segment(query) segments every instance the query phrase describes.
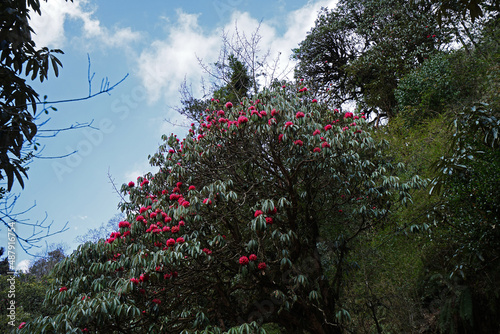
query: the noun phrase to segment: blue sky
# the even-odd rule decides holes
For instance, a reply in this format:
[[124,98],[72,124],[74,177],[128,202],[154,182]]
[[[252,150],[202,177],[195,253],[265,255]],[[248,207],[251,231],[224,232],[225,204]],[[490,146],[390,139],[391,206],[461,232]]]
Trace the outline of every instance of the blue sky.
[[[35,40],[38,47],[60,48],[66,53],[59,57],[64,66],[58,79],[53,77],[42,84],[34,82],[33,86],[41,96],[48,95],[48,101],[84,97],[88,94],[88,54],[91,59],[91,71],[95,74],[92,91],[97,93],[102,79],[107,77],[112,84],[129,74],[128,78],[111,92],[86,101],[55,105],[58,110],[49,114],[50,120],[43,129],[63,128],[72,124],[90,122],[96,129],[89,128],[64,132],[54,138],[40,139],[46,157],[63,155],[76,150],[70,157],[59,159],[37,159],[31,164],[24,190],[14,190],[21,195],[15,211],[22,211],[36,203],[35,207],[22,217],[33,221],[42,220],[47,212],[49,222],[53,221],[52,230],[60,229],[68,222],[68,231],[48,239],[48,243],[67,243],[69,253],[77,247],[75,237],[106,222],[118,212],[117,207],[120,200],[109,182],[108,169],[118,187],[151,170],[147,157],[155,152],[161,141],[161,135],[175,133],[182,138],[187,129],[172,124],[186,124],[185,120],[171,108],[179,104],[179,87],[184,78],[192,85],[195,95],[200,92],[201,77],[208,78],[197,61],[197,57],[209,64],[216,61],[222,44],[221,34],[223,30],[230,36],[237,30],[250,36],[261,22],[259,33],[262,37],[259,46],[262,51],[270,50],[270,57],[274,58],[281,52],[279,65],[281,69],[292,68],[289,58],[292,48],[296,47],[313,25],[320,7],[334,7],[336,1],[254,1],[232,0],[210,1],[158,1],[76,0],[72,3],[61,0],[42,1],[42,17],[34,14],[31,21],[36,33]],[[31,258],[19,250],[17,260],[21,265]],[[1,228],[1,244],[6,245],[7,229]],[[31,230],[23,229],[20,234],[27,235]]]

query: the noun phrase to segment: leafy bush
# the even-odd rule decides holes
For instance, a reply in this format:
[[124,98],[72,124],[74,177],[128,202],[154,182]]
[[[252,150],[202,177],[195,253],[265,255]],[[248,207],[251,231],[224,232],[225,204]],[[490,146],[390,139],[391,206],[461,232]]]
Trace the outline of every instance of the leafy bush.
[[56,284],[47,292],[46,303],[58,311],[58,316],[36,319],[25,327],[26,333],[86,331],[141,333],[188,332],[203,331],[208,333],[257,331],[260,323],[274,323],[289,332],[338,333],[349,323],[350,313],[342,304],[346,274],[351,266],[347,256],[356,249],[355,240],[380,224],[395,201],[410,202],[408,190],[421,184],[417,176],[404,184],[391,174],[397,169],[380,156],[384,142],[376,142],[368,131],[364,116],[330,110],[308,95],[307,87],[291,85],[261,92],[253,101],[245,100],[236,106],[228,102],[223,109],[208,109],[197,127],[194,123],[188,135],[182,142],[173,135],[164,137],[165,142],[151,159],[152,164],[161,168],[159,173],[142,177],[121,187],[130,200],[120,205],[128,217],[105,242],[85,244],[55,268]]

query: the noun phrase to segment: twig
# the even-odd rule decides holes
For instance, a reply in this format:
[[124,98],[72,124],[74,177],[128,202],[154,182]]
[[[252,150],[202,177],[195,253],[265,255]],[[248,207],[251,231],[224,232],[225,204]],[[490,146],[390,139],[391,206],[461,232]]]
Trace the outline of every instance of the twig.
[[129,73],[127,73],[122,79],[112,86],[110,88],[109,86],[104,90],[100,90],[99,92],[85,97],[79,98],[66,99],[53,101],[48,101],[38,102],[36,103],[37,105],[42,104],[55,104],[71,102],[75,102],[87,100],[102,94],[104,93],[108,93],[125,80],[129,75]]
[[108,166],[108,170],[107,174],[109,181],[111,184],[114,190],[118,195],[124,203],[128,202],[126,200],[118,189],[114,181],[114,180],[111,175],[109,167]]

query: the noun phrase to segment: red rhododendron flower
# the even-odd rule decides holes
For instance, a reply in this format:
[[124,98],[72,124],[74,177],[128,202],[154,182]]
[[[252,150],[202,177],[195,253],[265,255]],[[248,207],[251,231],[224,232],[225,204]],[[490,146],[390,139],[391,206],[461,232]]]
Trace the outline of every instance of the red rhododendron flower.
[[318,147],[315,147],[313,150],[313,152],[318,153],[322,150]]
[[240,265],[246,265],[250,262],[249,261],[248,257],[244,256],[243,256],[241,257],[240,257],[239,261]]
[[184,207],[189,207],[190,206],[190,202],[188,201],[184,201],[180,204]]
[[131,225],[130,224],[128,221],[122,221],[120,222],[119,223],[119,228],[130,228]]
[[297,119],[302,118],[306,115],[304,113],[299,111],[299,112],[296,113],[296,117]]
[[251,254],[248,259],[250,260],[248,261],[256,261],[257,260],[257,256],[255,254]]
[[258,264],[258,269],[261,270],[265,270],[267,267],[266,263],[262,262]]
[[279,134],[278,139],[279,142],[281,142],[283,138],[283,134]]
[[257,217],[263,214],[263,211],[259,210],[256,210],[254,214],[254,217]]
[[155,298],[155,299],[152,300],[152,302],[159,305],[160,303],[161,305],[161,301],[160,300]]
[[171,238],[167,240],[166,245],[169,247],[171,247],[175,245],[175,240],[172,238]]
[[293,142],[295,143],[294,144],[299,146],[303,146],[303,142],[301,140],[297,140]]
[[317,99],[314,99],[310,102],[314,103],[317,103]]
[[119,232],[112,232],[110,235],[111,238],[117,238],[121,236],[121,233]]
[[265,220],[266,220],[266,224],[273,224],[273,218],[271,217],[266,217]]
[[353,113],[351,112],[346,112],[344,116],[344,118],[352,118],[353,117]]
[[128,187],[134,187],[135,185],[136,184],[132,181],[131,180],[128,184]]
[[326,131],[330,130],[331,128],[332,130],[332,125],[329,124],[325,126],[324,129]]
[[59,291],[59,292],[66,291],[69,289],[65,286],[64,286],[60,288]]
[[208,255],[212,254],[212,251],[207,248],[203,248],[203,250],[202,251]]
[[244,116],[240,116],[238,119],[238,124],[246,123],[248,122],[248,118]]
[[325,141],[326,142],[323,142],[321,146],[324,148],[330,147],[330,144],[329,143]]
[[299,92],[304,92],[308,90],[306,89],[308,88],[304,87],[300,89]]
[[322,132],[318,129],[317,129],[313,132],[313,136],[318,135]]
[[261,110],[263,111],[260,111],[260,116],[267,116],[267,112],[265,110]]
[[188,190],[193,191],[197,188],[193,185],[192,185],[190,186],[189,186]]
[[176,240],[177,243],[184,243],[185,241],[183,237],[178,237]]
[[212,202],[210,199],[206,198],[203,200],[203,204],[209,205],[213,203]]
[[293,122],[289,121],[287,122],[286,122],[284,127],[285,129],[293,125]]
[[225,106],[227,107],[225,108],[229,108],[228,109],[233,107],[233,104],[231,102],[227,102]]
[[278,110],[277,112],[276,109],[272,109],[271,111],[271,115],[274,116],[278,114]]
[[135,284],[137,284],[135,285],[139,284],[139,280],[136,278],[131,278],[130,281]]
[[175,233],[179,232],[179,227],[177,226],[173,226],[171,229],[171,233]]
[[26,322],[22,322],[19,326],[18,329],[22,329],[26,324]]

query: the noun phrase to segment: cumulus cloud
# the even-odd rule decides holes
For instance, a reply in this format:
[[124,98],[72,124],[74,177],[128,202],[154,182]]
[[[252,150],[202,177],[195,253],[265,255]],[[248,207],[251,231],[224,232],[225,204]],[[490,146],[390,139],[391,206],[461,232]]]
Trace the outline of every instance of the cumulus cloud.
[[46,46],[56,48],[62,48],[67,41],[65,33],[65,24],[69,19],[81,23],[81,40],[88,41],[92,40],[93,44],[97,44],[101,46],[116,47],[124,46],[135,40],[139,40],[140,34],[134,31],[129,27],[120,28],[116,27],[110,29],[101,25],[99,20],[95,18],[94,11],[88,7],[88,0],[75,0],[71,2],[63,0],[52,0],[47,2],[41,1],[41,8],[42,16],[32,13],[30,23],[35,32],[33,39],[38,46]]
[[[180,83],[185,79],[197,83],[202,75],[202,71],[199,65],[197,57],[212,60],[216,59],[218,54],[220,39],[219,35],[215,32],[205,33],[198,23],[198,14],[189,14],[179,10],[177,12],[177,22],[173,23],[167,23],[167,35],[165,39],[153,41],[150,47],[143,51],[138,60],[138,74],[149,94],[152,102],[156,101],[163,95],[171,96],[177,93]],[[201,89],[197,84],[194,89]]]
[[305,5],[283,17],[260,21],[246,12],[242,13],[234,9],[224,26],[215,27],[209,31],[202,30],[198,22],[199,14],[190,14],[177,10],[177,22],[168,22],[164,39],[156,40],[142,52],[138,60],[137,73],[148,92],[151,104],[162,98],[175,99],[180,85],[184,79],[193,85],[194,96],[200,96],[201,90],[200,78],[205,75],[197,59],[201,58],[205,64],[212,64],[217,61],[222,44],[222,33],[224,32],[229,40],[246,37],[249,41],[258,27],[260,38],[258,47],[261,51],[259,62],[269,50],[267,61],[271,67],[263,70],[268,74],[267,80],[271,79],[269,74],[273,74],[272,78],[291,78],[292,74],[293,64],[290,60],[291,52],[306,36],[306,34],[313,26],[318,13],[322,7],[333,8],[336,4],[337,0],[310,1]]

